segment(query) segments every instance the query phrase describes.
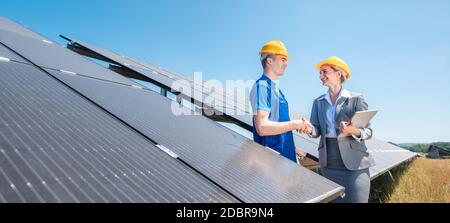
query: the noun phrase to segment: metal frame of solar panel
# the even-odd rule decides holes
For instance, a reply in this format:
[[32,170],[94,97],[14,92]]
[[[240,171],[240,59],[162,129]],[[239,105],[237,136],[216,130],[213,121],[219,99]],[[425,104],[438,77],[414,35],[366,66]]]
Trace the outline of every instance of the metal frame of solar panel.
[[[159,147],[170,154],[177,153],[180,160],[206,177],[244,202],[315,202],[328,201],[340,195],[343,191],[342,187],[304,168],[298,166],[294,163],[225,128],[202,116],[174,116],[170,111],[170,100],[153,92],[138,88],[134,85],[129,85],[110,80],[118,79],[117,77],[107,75],[104,81],[88,73],[81,75],[41,67],[46,71],[89,99],[97,105],[133,129],[155,142],[164,142]],[[34,59],[43,64],[50,63],[34,57],[37,51],[44,54],[59,53],[55,50],[47,52],[45,47],[37,47],[30,49],[18,47],[24,41],[18,43],[12,42],[7,38],[2,38],[2,43],[12,49],[19,48],[20,52],[33,58],[26,58],[34,63]],[[33,41],[30,37],[29,41]]]
[[169,156],[158,148],[150,141],[60,82],[34,66],[27,64],[0,61],[0,202],[240,202],[237,199],[183,163]]
[[[177,73],[171,73],[171,72],[158,67],[136,59],[121,55],[99,47],[93,46],[90,44],[67,37],[61,36],[65,39],[83,48],[84,53],[89,52],[92,54],[98,54],[114,63],[124,65],[150,78],[158,82],[164,86],[170,88],[171,84],[174,81],[168,77],[169,75],[184,80],[191,81],[187,77]],[[366,141],[368,149],[374,157],[376,161],[376,166],[370,168],[370,173],[371,179],[375,179],[378,176],[399,164],[410,159],[416,155],[416,154],[409,151],[382,141],[377,139],[371,139]],[[318,144],[318,139],[311,139],[294,133],[294,139],[295,143],[308,153],[313,160],[317,161],[318,154],[317,150]],[[232,114],[228,115],[225,111],[225,115],[239,121],[242,127],[251,130],[253,124],[251,115],[238,115]],[[194,87],[194,90],[199,91],[198,87]],[[219,108],[218,110],[226,111]],[[172,82],[166,81],[170,79]]]

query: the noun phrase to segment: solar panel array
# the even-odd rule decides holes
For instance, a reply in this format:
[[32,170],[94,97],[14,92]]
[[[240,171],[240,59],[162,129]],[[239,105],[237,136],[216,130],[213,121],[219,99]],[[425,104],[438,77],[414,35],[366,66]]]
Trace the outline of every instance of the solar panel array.
[[330,201],[344,192],[342,187],[305,168],[301,167],[203,116],[174,116],[171,111],[172,101],[151,91],[144,89],[123,76],[102,67],[2,17],[0,29],[0,56],[11,60],[0,60],[0,134],[0,202],[319,202]]
[[53,78],[31,65],[0,62],[0,140],[1,144],[0,155],[0,201],[5,202],[238,202],[235,198],[183,164],[167,155],[148,140]]

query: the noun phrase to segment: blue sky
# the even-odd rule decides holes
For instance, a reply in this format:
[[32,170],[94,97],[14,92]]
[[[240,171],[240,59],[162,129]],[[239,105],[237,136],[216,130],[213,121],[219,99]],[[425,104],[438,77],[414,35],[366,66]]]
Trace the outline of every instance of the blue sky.
[[273,1],[257,0],[239,1],[235,0],[219,1],[196,0],[188,1],[177,0],[155,1],[75,1],[70,3],[58,1],[15,1],[1,2],[0,14],[23,24],[35,31],[60,43],[65,44],[57,35],[63,34],[188,75],[198,71],[203,72],[204,77],[224,81],[230,79],[257,79],[262,72],[257,53],[265,42],[272,39],[279,39],[285,43],[292,58],[285,74],[281,79],[281,86],[290,104],[291,109],[306,113],[310,112],[313,99],[327,91],[320,83],[315,63],[333,55],[341,57],[349,64],[352,76],[345,86],[349,90],[363,93],[371,109],[380,109],[372,124],[376,138],[399,143],[416,142],[450,141],[450,1],[379,0],[341,1]]

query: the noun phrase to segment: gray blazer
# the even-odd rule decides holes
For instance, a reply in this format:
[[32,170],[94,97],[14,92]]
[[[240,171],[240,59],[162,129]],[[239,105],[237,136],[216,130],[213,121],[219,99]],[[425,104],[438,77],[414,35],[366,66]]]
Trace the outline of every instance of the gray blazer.
[[[365,128],[361,128],[362,139],[360,143],[351,136],[338,137],[338,144],[343,162],[347,169],[352,170],[359,170],[368,168],[375,165],[375,162],[372,156],[367,152],[367,148],[364,141],[372,137],[372,130],[369,125]],[[326,112],[325,110],[328,103],[326,99],[326,93],[314,100],[314,102],[310,119],[311,124],[315,127],[311,136],[312,137],[316,138],[320,136],[320,142],[318,150],[319,152],[319,161],[321,167],[327,167],[326,137],[325,139],[326,131]],[[345,121],[349,122],[357,110],[358,111],[367,110],[368,106],[361,94],[350,92],[344,89],[341,95],[337,102],[335,121],[337,127],[341,121]]]

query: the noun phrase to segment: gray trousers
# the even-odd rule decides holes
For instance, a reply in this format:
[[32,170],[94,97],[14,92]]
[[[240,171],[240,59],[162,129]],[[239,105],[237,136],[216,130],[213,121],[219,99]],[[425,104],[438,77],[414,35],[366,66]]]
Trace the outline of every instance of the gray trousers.
[[338,198],[332,202],[335,203],[367,203],[368,201],[370,189],[370,183],[369,168],[355,171],[348,170],[343,163],[341,155],[339,149],[338,143],[336,138],[326,138],[327,160],[327,167],[322,168],[322,172],[323,176],[332,181],[344,187],[345,187],[345,196],[342,198]]

